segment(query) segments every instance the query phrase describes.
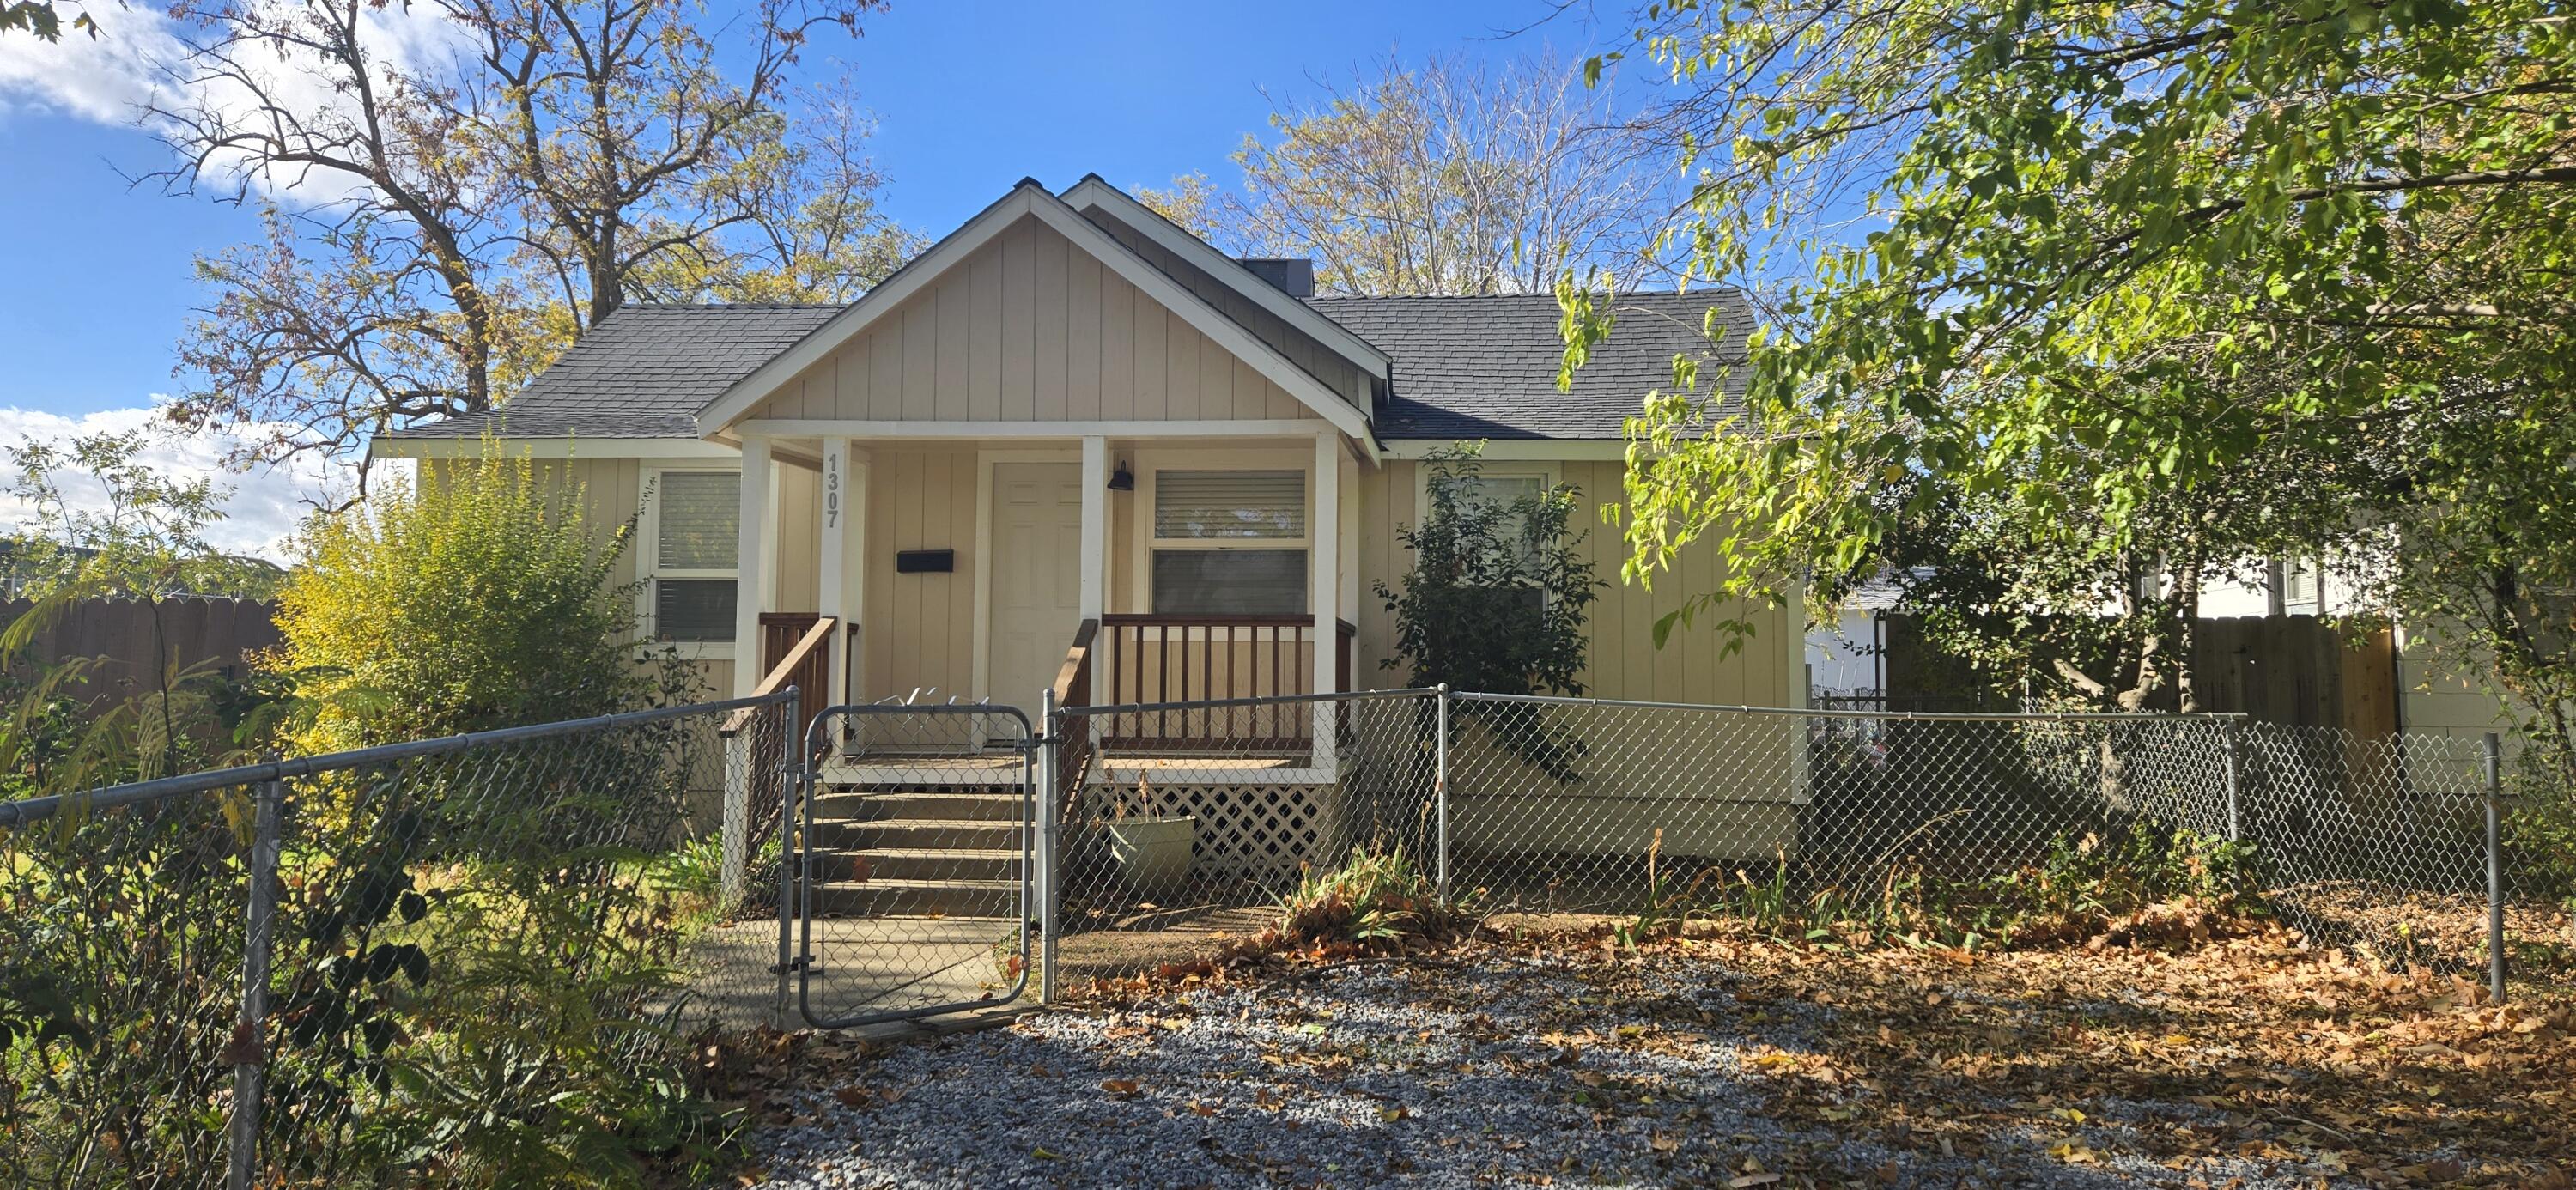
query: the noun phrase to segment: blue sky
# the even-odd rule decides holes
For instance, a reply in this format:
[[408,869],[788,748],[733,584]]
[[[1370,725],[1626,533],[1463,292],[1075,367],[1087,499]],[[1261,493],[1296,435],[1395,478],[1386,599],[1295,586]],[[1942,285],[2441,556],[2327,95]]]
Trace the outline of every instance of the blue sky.
[[[1244,134],[1262,129],[1273,99],[1291,104],[1314,96],[1317,76],[1347,80],[1353,69],[1389,55],[1499,58],[1550,51],[1569,61],[1625,35],[1625,5],[1577,3],[1561,13],[1553,0],[1311,0],[1308,4],[898,0],[857,38],[823,37],[809,47],[802,71],[816,82],[837,76],[846,62],[879,123],[874,156],[892,184],[884,196],[890,215],[921,232],[944,234],[1025,175],[1062,187],[1093,171],[1122,186],[1157,185],[1196,169],[1225,184],[1236,175],[1229,156]],[[45,46],[22,36],[0,38],[0,445],[151,423],[154,397],[173,391],[174,345],[202,294],[191,277],[191,259],[256,235],[255,212],[128,183],[166,164],[165,151],[131,124],[131,106],[152,83],[142,61],[167,40],[156,0],[101,3],[107,41]],[[337,469],[307,459],[291,469],[220,475],[232,519],[207,534],[217,545],[272,555],[318,493],[346,485]],[[174,474],[216,473],[225,442],[203,436],[160,444],[146,457]],[[27,511],[0,495],[0,531]]]
[[[809,73],[846,60],[881,122],[875,154],[892,181],[887,204],[901,222],[935,234],[950,228],[1028,174],[1060,187],[1093,170],[1121,185],[1158,184],[1194,168],[1229,181],[1229,154],[1244,132],[1258,130],[1269,107],[1261,91],[1289,100],[1313,92],[1312,74],[1345,76],[1353,66],[1387,53],[1506,55],[1553,47],[1568,58],[1616,30],[1579,8],[1507,42],[1497,36],[1551,12],[1544,0],[1272,4],[1190,3],[945,3],[899,0],[857,39],[823,38],[806,57]],[[136,406],[171,387],[172,347],[197,296],[190,259],[255,233],[251,212],[127,184],[165,159],[147,135],[114,122],[111,105],[84,114],[0,75],[0,361],[0,406],[74,416]]]

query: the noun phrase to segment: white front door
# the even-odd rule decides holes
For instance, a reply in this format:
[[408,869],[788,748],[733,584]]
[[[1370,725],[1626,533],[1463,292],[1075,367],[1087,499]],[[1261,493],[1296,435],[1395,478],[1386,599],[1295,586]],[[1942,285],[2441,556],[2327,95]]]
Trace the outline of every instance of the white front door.
[[1052,685],[1080,621],[1081,467],[1073,463],[995,463],[993,472],[988,695],[994,704],[1018,707],[1036,719],[1040,691]]

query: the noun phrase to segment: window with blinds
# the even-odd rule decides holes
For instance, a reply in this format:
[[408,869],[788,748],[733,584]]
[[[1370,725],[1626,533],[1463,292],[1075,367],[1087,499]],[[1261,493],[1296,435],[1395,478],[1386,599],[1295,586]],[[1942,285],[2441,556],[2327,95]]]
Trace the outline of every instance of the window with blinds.
[[1154,537],[1169,540],[1249,539],[1296,540],[1306,537],[1305,474],[1298,470],[1163,470],[1157,472],[1154,507]]
[[738,582],[741,475],[737,472],[669,471],[658,476],[652,567],[653,635],[660,640],[678,642],[720,642],[734,639]]
[[666,472],[660,476],[657,566],[662,570],[734,570],[738,565],[741,476],[737,473],[707,472]]
[[1304,614],[1308,610],[1307,554],[1304,550],[1228,549],[1224,550],[1156,550],[1152,559],[1152,605],[1155,614],[1171,615],[1263,616]]
[[[1514,509],[1543,495],[1546,489],[1545,481],[1538,476],[1520,475],[1480,475],[1467,481],[1465,485],[1469,499],[1509,509]],[[1539,556],[1539,543],[1529,539],[1530,530],[1525,516],[1516,513],[1505,518],[1504,529],[1517,545],[1525,563],[1534,566]]]
[[1156,614],[1242,616],[1303,614],[1308,608],[1306,474],[1299,470],[1156,470],[1154,484],[1150,600]]
[[[1536,573],[1547,544],[1533,538],[1527,516],[1519,510],[1527,503],[1545,496],[1549,482],[1543,475],[1482,473],[1460,478],[1458,491],[1464,505],[1504,510],[1499,527],[1506,543],[1505,549],[1517,555],[1525,573]],[[1503,606],[1506,624],[1519,618],[1534,630],[1547,605],[1545,593],[1537,586],[1513,585],[1490,590],[1489,594]]]
[[654,584],[655,638],[673,642],[732,641],[736,630],[737,582],[733,579],[684,579],[658,578]]
[[2282,592],[2286,611],[2292,614],[2317,614],[2321,612],[2321,584],[2318,571],[2313,563],[2304,561],[2283,563]]

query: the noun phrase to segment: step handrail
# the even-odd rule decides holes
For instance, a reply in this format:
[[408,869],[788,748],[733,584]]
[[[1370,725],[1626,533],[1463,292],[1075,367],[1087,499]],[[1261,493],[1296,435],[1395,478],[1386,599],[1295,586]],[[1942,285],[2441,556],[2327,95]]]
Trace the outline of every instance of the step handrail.
[[[802,636],[763,677],[750,697],[758,698],[773,694],[787,686],[799,668],[805,665],[813,653],[837,630],[839,622],[836,617],[824,615],[818,617]],[[750,723],[755,710],[747,708],[728,718],[719,731],[719,736],[729,739],[737,735]],[[815,696],[824,694],[819,690],[799,692]]]
[[1092,757],[1090,720],[1066,715],[1065,708],[1090,704],[1093,646],[1102,623],[1100,618],[1085,618],[1078,627],[1052,690],[1056,712],[1053,722],[1040,725],[1054,744],[1058,768],[1055,775],[1063,810],[1068,815],[1076,808]]

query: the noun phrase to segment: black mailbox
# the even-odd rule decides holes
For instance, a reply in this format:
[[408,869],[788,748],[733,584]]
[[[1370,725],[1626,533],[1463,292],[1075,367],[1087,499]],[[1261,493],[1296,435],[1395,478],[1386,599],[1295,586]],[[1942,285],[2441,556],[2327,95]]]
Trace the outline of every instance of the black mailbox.
[[910,550],[898,551],[896,558],[896,572],[900,574],[929,573],[949,573],[954,571],[954,551],[947,549],[933,550]]

